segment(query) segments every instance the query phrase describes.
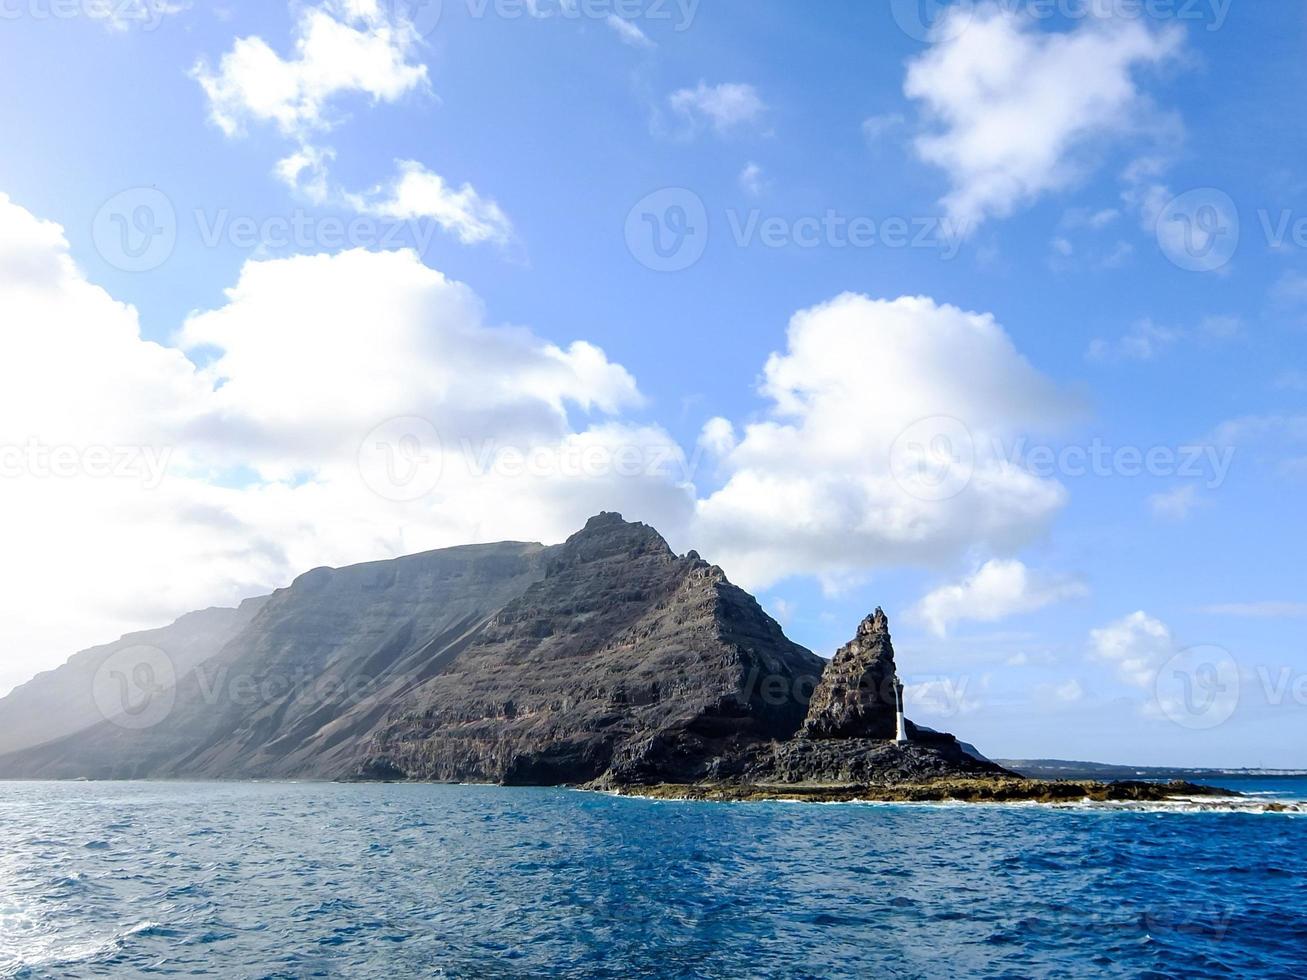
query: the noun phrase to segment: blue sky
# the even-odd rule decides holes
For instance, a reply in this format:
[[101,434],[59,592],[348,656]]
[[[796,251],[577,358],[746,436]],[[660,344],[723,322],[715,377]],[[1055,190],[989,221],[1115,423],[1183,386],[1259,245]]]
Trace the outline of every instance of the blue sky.
[[[1191,2],[852,4],[818,14],[800,4],[446,1],[439,7],[346,0],[310,4],[11,0],[0,24],[0,133],[0,294],[5,350],[6,539],[12,542],[0,691],[95,641],[286,583],[299,571],[473,540],[560,538],[601,507],[656,524],[680,550],[696,548],[757,594],[795,639],[828,656],[875,604],[889,610],[916,718],[963,734],[991,753],[1153,763],[1302,766],[1301,725],[1307,706],[1302,498],[1307,472],[1307,185],[1297,172],[1307,146],[1291,94],[1302,88],[1307,16],[1288,5]],[[69,448],[70,472],[53,477],[30,445]],[[415,484],[394,477],[413,445],[428,468]],[[89,448],[106,447],[123,465],[100,473]],[[168,464],[155,480],[146,447]],[[542,461],[523,476],[512,455]]]

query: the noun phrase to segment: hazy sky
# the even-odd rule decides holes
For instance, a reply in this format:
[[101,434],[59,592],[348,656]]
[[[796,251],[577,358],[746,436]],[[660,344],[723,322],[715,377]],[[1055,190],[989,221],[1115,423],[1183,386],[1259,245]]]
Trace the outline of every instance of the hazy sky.
[[1307,14],[1296,5],[1217,0],[798,3],[668,0],[0,1],[0,541],[0,693],[96,641],[287,584],[298,572],[472,541],[560,539],[605,508],[657,525],[679,551],[695,548],[756,594],[795,639],[828,656],[876,604],[890,613],[913,718],[960,733],[991,754],[1182,764],[1302,765],[1307,686],[1304,490],[1307,486],[1307,182],[1301,177]]

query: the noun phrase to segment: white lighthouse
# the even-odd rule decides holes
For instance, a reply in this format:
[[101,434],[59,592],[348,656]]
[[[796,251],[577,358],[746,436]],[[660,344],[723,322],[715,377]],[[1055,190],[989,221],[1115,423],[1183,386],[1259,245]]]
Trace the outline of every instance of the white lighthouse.
[[909,741],[906,725],[904,709],[904,687],[896,675],[894,683],[896,698],[896,741],[899,745]]

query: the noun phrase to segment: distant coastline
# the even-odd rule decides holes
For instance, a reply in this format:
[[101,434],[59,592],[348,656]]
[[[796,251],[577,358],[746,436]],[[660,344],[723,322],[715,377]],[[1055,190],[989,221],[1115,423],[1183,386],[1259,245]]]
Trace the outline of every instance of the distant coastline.
[[1032,779],[1045,780],[1109,780],[1184,781],[1214,780],[1225,778],[1307,778],[1307,769],[1203,767],[1191,768],[1183,767],[1138,766],[1079,761],[1048,759],[994,759],[997,764]]

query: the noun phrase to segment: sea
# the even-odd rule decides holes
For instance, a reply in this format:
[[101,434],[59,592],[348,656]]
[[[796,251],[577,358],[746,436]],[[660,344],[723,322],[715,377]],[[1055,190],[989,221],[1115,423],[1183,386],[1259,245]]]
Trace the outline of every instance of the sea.
[[[541,977],[1250,977],[1307,975],[1307,815],[1142,807],[667,802],[564,790],[399,784],[247,783],[13,783],[0,783],[0,977]],[[1230,779],[1226,784],[1264,800],[1307,800],[1305,779]]]

